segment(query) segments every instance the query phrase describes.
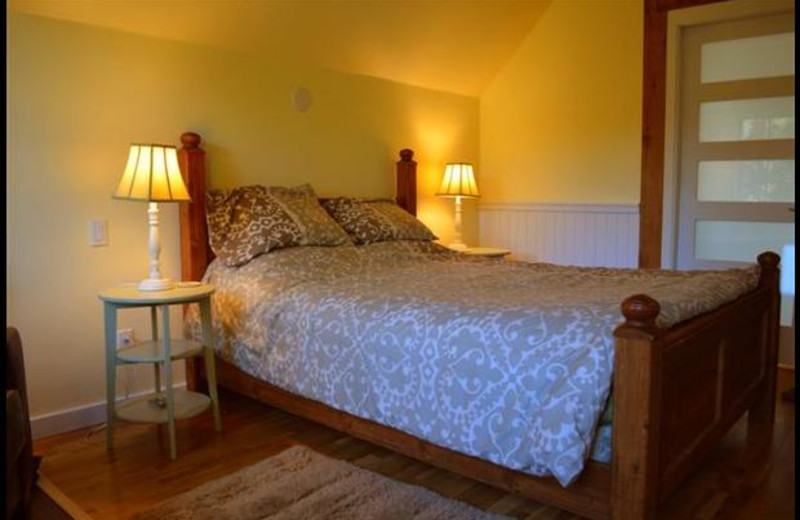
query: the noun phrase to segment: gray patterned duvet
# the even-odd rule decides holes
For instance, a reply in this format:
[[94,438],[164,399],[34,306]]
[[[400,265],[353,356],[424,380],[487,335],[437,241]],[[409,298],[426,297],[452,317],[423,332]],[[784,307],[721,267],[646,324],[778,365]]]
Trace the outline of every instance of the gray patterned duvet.
[[[693,272],[568,267],[537,263],[505,262],[465,256],[428,242],[384,242],[366,246],[298,247],[269,252],[236,269],[214,261],[203,278],[218,288],[212,299],[218,355],[253,376],[348,413],[399,429],[438,445],[536,475],[554,475],[564,486],[576,479],[588,457],[609,460],[611,428],[597,428],[610,394],[613,362],[613,328],[621,322],[620,302],[634,293],[645,293],[661,301],[660,325],[671,325],[716,307],[757,286],[758,266],[740,270]],[[187,333],[200,338],[196,308],[187,315]]]

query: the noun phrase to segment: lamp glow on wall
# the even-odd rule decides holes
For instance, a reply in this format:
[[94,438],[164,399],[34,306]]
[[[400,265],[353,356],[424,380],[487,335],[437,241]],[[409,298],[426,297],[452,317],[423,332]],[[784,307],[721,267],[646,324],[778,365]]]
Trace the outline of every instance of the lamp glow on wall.
[[480,197],[474,175],[473,165],[468,163],[448,163],[439,189],[435,195],[439,197],[444,197],[455,198],[455,234],[453,242],[447,247],[457,250],[464,250],[468,247],[463,243],[461,231],[462,225],[462,199],[467,198],[476,198]]
[[147,201],[149,205],[148,213],[149,219],[149,277],[138,284],[141,291],[154,291],[167,290],[174,287],[174,283],[162,276],[159,257],[161,248],[159,229],[159,216],[158,202],[172,202],[191,201],[188,191],[183,181],[178,162],[176,147],[168,145],[148,144],[131,144],[126,169],[112,198],[139,201]]

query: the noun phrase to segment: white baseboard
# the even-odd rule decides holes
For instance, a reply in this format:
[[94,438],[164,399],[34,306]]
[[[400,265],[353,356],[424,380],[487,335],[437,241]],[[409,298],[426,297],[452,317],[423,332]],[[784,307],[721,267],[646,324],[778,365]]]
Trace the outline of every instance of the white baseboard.
[[[33,439],[54,435],[104,423],[106,419],[106,400],[40,415],[30,418]],[[130,394],[130,398],[134,398],[149,394],[150,390]],[[174,388],[186,388],[186,382],[174,385]]]

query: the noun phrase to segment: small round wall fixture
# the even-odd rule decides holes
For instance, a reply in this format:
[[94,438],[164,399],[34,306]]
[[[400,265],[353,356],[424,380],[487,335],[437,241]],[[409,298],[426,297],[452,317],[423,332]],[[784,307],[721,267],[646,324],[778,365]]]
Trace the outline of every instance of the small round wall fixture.
[[307,88],[303,87],[297,87],[293,90],[292,97],[292,103],[295,109],[300,112],[307,112],[311,105],[311,96],[310,92]]

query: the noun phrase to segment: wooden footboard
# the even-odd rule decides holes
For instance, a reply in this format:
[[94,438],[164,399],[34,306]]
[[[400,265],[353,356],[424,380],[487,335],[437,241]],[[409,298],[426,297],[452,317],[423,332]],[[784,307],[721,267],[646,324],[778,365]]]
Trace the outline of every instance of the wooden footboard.
[[721,308],[665,330],[656,327],[655,322],[660,310],[658,302],[645,295],[632,296],[623,302],[622,309],[626,322],[616,329],[611,507],[613,520],[654,519],[657,505],[698,465],[736,421],[748,410],[753,442],[770,439],[774,420],[778,338],[778,255],[766,252],[757,258],[762,270],[759,286],[756,290]]

